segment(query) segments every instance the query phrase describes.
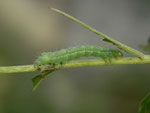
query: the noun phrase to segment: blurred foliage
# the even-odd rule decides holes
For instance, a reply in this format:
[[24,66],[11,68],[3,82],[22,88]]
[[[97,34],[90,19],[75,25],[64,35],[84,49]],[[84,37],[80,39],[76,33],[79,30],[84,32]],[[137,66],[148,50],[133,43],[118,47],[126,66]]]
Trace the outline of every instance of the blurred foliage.
[[140,45],[141,48],[145,51],[150,52],[150,37],[149,37],[146,45]]
[[139,113],[150,113],[150,94],[148,94],[142,101],[140,106]]

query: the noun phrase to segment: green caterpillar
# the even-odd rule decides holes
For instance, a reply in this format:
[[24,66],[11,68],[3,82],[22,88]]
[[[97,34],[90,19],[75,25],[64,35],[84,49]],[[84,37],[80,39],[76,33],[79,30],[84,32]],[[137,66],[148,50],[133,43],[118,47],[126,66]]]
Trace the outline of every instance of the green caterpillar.
[[34,66],[38,67],[46,65],[54,66],[54,67],[58,65],[62,65],[76,58],[92,56],[96,57],[100,57],[104,59],[104,60],[106,59],[110,59],[114,57],[115,58],[123,56],[123,55],[119,50],[115,50],[110,48],[104,48],[99,46],[91,45],[83,45],[81,46],[77,46],[65,49],[59,50],[61,51],[49,52],[45,52],[40,55],[36,60],[34,63]]

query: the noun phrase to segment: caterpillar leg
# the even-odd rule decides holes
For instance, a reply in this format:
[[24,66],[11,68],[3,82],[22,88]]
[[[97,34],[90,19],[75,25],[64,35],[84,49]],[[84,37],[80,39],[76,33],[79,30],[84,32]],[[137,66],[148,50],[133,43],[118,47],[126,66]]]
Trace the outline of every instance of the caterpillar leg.
[[111,63],[111,58],[105,58],[103,59],[106,64],[110,65]]
[[57,65],[59,66],[55,69],[61,69],[63,66],[63,62],[61,62]]
[[111,58],[108,58],[108,60],[109,64],[113,63],[111,62]]
[[41,68],[40,69],[41,72],[43,72],[47,70],[53,69],[55,68],[51,65],[46,65],[48,66],[45,66]]
[[57,70],[62,68],[63,63],[61,62],[58,64],[54,64],[56,63],[51,64],[51,68],[56,69],[57,69]]

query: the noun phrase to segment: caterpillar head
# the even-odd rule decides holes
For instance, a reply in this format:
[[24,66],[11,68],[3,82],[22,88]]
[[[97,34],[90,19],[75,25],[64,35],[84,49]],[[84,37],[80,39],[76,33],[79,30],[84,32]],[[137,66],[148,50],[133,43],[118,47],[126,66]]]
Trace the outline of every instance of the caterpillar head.
[[43,53],[35,60],[34,65],[36,66],[40,66],[44,64],[45,64],[45,63],[48,59],[49,58],[47,53],[43,52],[45,53]]

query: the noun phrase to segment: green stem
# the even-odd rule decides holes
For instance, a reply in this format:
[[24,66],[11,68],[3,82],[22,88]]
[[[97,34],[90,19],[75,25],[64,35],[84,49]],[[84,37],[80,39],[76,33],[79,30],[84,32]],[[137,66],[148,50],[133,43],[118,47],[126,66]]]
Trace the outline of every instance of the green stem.
[[122,43],[120,43],[120,42],[115,40],[104,34],[89,26],[83,22],[79,20],[74,17],[73,17],[70,15],[64,12],[54,8],[52,8],[52,10],[57,12],[65,16],[78,23],[87,29],[103,37],[104,37],[105,40],[112,43],[116,45],[120,48],[126,51],[127,52],[132,54],[138,56],[143,59],[144,58],[144,54],[141,52],[126,45]]
[[0,73],[10,73],[23,72],[27,72],[36,71],[36,68],[32,65],[22,65],[18,66],[10,66],[0,67]]
[[[150,63],[150,55],[145,55],[145,58],[141,60],[140,58],[134,57],[129,57],[114,59],[116,58],[111,59],[111,63],[109,63],[103,60],[104,59],[100,59],[84,60],[75,61],[67,62],[69,63],[62,65],[64,66],[57,66],[56,68],[62,69],[65,68],[79,67],[88,66],[93,66],[104,65],[119,64],[143,64]],[[10,73],[23,72],[27,72],[36,71],[37,69],[32,65],[22,65],[20,66],[12,66],[4,67],[0,67],[0,73]]]

